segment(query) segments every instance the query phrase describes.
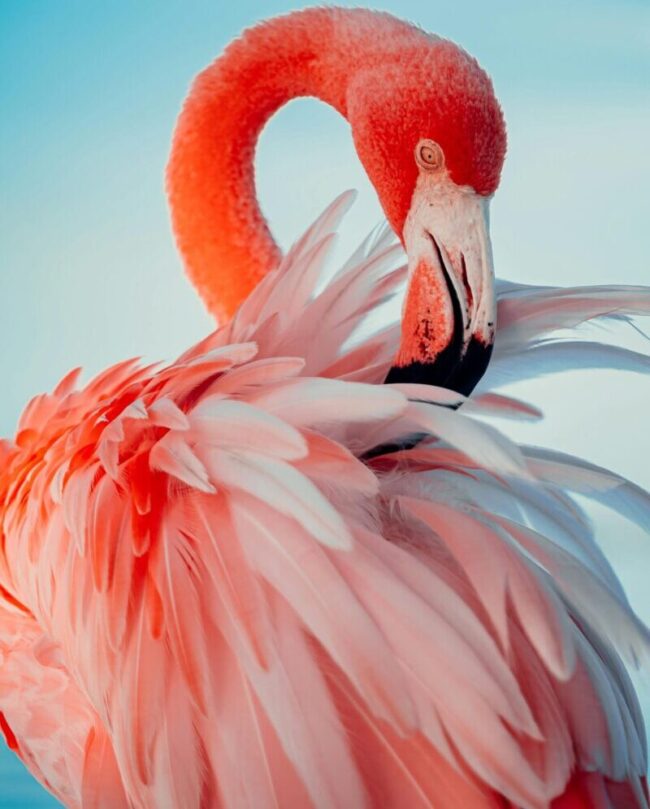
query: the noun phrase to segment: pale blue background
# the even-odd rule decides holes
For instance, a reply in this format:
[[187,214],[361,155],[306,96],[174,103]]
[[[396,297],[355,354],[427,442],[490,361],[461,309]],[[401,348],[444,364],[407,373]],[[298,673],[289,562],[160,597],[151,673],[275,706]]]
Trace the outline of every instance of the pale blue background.
[[[163,1],[0,0],[0,300],[3,308],[0,323],[0,435],[10,434],[28,397],[52,386],[68,368],[81,363],[89,373],[127,356],[171,357],[211,326],[181,271],[169,231],[161,181],[173,122],[191,77],[245,25],[300,4]],[[567,283],[650,282],[648,257],[650,166],[650,4],[645,0],[581,0],[544,2],[460,0],[453,2],[399,1],[373,4],[413,19],[425,28],[454,38],[476,55],[492,75],[509,124],[509,157],[492,213],[495,260],[500,275],[523,281]],[[261,199],[280,241],[286,246],[336,193],[350,185],[361,189],[361,198],[344,228],[346,244],[357,240],[380,216],[374,196],[357,164],[344,122],[314,102],[295,103],[274,119],[263,138],[258,160]],[[507,428],[515,437],[576,452],[650,486],[648,413],[650,382],[625,374],[584,373],[523,386],[515,392],[546,408],[548,419],[542,426]],[[637,609],[649,620],[649,542],[622,522],[602,513],[602,539],[622,575]],[[0,805],[7,808],[53,806],[9,753],[0,751]]]

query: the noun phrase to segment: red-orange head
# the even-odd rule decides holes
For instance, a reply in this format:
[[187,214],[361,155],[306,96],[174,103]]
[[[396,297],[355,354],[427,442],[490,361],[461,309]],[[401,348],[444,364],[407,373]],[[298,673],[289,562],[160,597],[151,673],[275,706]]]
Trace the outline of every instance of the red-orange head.
[[402,236],[405,221],[410,208],[417,179],[423,168],[416,159],[416,147],[421,141],[432,140],[440,147],[447,175],[455,185],[470,188],[479,195],[490,197],[497,188],[506,151],[505,122],[490,80],[475,59],[453,43],[413,29],[415,42],[413,46],[393,55],[394,60],[358,71],[350,82],[347,95],[347,113],[358,154],[380,198],[388,219],[397,234]]

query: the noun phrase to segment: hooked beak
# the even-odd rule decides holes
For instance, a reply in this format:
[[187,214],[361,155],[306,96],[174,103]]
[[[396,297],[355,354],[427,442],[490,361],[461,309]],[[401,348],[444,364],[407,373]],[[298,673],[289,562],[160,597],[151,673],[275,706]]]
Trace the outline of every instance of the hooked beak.
[[416,187],[410,211],[405,223],[403,237],[409,260],[409,282],[402,315],[402,334],[400,351],[385,382],[414,382],[442,386],[468,396],[487,368],[494,340],[496,313],[493,264],[489,232],[488,200],[469,189],[457,186],[448,178],[434,182],[422,176]]

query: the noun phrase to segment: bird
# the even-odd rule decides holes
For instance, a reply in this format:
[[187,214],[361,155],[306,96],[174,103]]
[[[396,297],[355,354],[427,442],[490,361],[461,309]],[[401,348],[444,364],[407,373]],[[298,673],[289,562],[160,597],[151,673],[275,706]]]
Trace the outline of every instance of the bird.
[[[505,122],[491,82],[476,60],[455,44],[381,11],[316,6],[270,19],[247,30],[196,78],[177,123],[166,177],[173,229],[188,276],[217,322],[215,331],[169,364],[118,363],[82,385],[77,368],[26,406],[13,438],[0,442],[0,724],[6,743],[40,782],[68,807],[112,809],[437,807],[443,809],[648,809],[647,756],[641,708],[627,669],[648,659],[649,631],[633,610],[575,494],[600,502],[647,529],[650,496],[629,480],[562,451],[517,445],[493,424],[494,419],[538,419],[538,408],[500,392],[506,383],[574,368],[611,367],[648,371],[646,355],[584,338],[578,327],[588,322],[624,323],[650,313],[650,288],[619,285],[565,288],[495,280],[488,221],[506,152]],[[346,191],[283,255],[255,199],[255,142],[268,119],[285,103],[302,95],[319,98],[347,119],[360,161],[376,190],[389,225],[374,231],[336,272],[327,269],[334,236],[354,196]],[[386,302],[402,296],[401,316],[384,315]]]

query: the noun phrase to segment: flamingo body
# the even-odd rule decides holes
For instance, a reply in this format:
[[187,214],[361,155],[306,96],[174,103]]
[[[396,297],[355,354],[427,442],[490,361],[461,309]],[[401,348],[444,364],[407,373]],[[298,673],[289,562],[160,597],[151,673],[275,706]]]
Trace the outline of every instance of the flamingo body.
[[[369,13],[316,10],[254,30],[201,78],[181,117],[169,178],[175,225],[191,277],[224,323],[168,367],[144,367],[127,360],[79,388],[76,371],[27,406],[14,439],[0,444],[0,726],[7,742],[39,780],[69,807],[198,807],[466,807],[470,809],[648,808],[644,722],[625,666],[648,654],[648,630],[636,616],[572,494],[586,495],[647,526],[649,496],[617,475],[561,453],[516,445],[479,417],[538,418],[536,408],[498,393],[504,382],[591,363],[647,371],[647,357],[587,342],[551,339],[557,331],[602,318],[650,315],[650,290],[630,287],[552,288],[498,283],[495,294],[496,326],[481,319],[491,309],[487,248],[480,226],[483,192],[494,190],[505,147],[498,104],[478,110],[491,123],[461,160],[446,141],[444,175],[428,136],[410,185],[403,240],[423,275],[395,268],[402,251],[385,231],[370,237],[334,276],[324,273],[327,254],[351,195],[341,196],[282,259],[255,207],[249,163],[239,160],[233,129],[258,130],[274,108],[310,82],[358,122],[370,99],[354,118],[329,72],[313,62],[312,25],[345,31],[324,54],[366,39],[377,19]],[[448,339],[496,337],[488,370],[471,397],[445,386],[383,381],[419,329],[451,317]],[[457,220],[434,255],[416,225],[432,192],[452,211],[474,212],[467,257],[483,252],[480,276],[456,250]],[[208,90],[221,90],[224,71],[253,88],[211,146],[207,131],[219,124]],[[369,325],[366,317],[399,291],[407,277],[410,283],[403,323]],[[387,46],[424,48],[422,34],[379,14]],[[437,365],[447,349],[432,339],[411,364]],[[223,240],[203,239],[211,215],[229,224]],[[230,297],[218,298],[225,281],[208,273],[212,262],[235,284]],[[299,50],[310,71],[287,71],[287,55]],[[472,278],[454,293],[451,276],[462,264]],[[388,211],[402,193],[389,178],[383,201]],[[272,76],[260,70],[260,55],[280,54]],[[454,176],[476,183],[458,193]],[[240,207],[232,206],[232,195],[248,188]],[[369,69],[379,65],[376,50],[366,53]],[[473,72],[482,94],[492,86]],[[258,241],[239,239],[252,229]]]

